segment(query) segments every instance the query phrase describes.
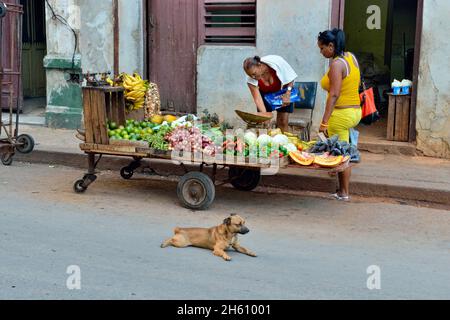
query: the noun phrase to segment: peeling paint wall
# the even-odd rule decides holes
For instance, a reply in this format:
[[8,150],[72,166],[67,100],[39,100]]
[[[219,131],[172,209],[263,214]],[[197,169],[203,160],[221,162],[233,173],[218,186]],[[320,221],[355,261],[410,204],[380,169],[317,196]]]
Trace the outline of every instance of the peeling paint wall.
[[[82,14],[81,17],[81,25],[80,46],[82,57],[83,72],[102,72],[109,71],[113,72],[114,68],[114,27],[113,0],[79,0]],[[119,71],[129,73],[138,72],[142,74],[144,67],[144,51],[143,44],[144,40],[143,23],[143,9],[141,0],[118,0],[119,8]]]
[[[205,109],[223,116],[227,120],[236,125],[242,123],[234,113],[235,108],[252,112],[257,111],[246,83],[246,78],[242,67],[243,59],[257,54],[261,56],[272,54],[276,54],[285,58],[296,71],[299,76],[298,81],[314,81],[318,82],[326,71],[328,61],[322,57],[317,46],[317,36],[319,32],[328,29],[330,23],[331,7],[331,0],[283,0],[281,6],[280,1],[264,0],[258,0],[257,15],[257,43],[255,47],[202,46],[198,51],[198,111],[201,112]],[[320,123],[325,104],[325,94],[319,87],[314,116],[315,128]],[[309,113],[296,110],[296,115],[305,116]]]
[[450,50],[450,43],[447,38],[450,33],[450,26],[448,22],[448,18],[450,10],[450,2],[446,0],[428,0],[424,2],[424,15],[418,90],[417,113],[417,145],[419,150],[428,156],[450,158],[450,83],[449,79],[450,65],[450,61],[448,57]]
[[79,0],[81,11],[80,49],[82,57],[82,68],[84,73],[88,72],[93,73],[113,71],[114,55],[113,19],[112,4],[112,0]]
[[143,0],[119,0],[119,16],[120,38],[120,64],[119,71],[130,73],[137,72],[143,75],[144,73],[144,40],[143,19],[144,15]]
[[[61,57],[72,56],[74,49],[73,34],[71,30],[63,25],[57,20],[52,18],[51,12],[48,6],[46,5],[47,54],[50,56],[59,56]],[[76,31],[79,31],[79,25],[78,21],[79,16],[79,12],[77,12],[78,4],[78,0],[49,0],[50,5],[52,6],[56,14],[60,15],[70,23]]]

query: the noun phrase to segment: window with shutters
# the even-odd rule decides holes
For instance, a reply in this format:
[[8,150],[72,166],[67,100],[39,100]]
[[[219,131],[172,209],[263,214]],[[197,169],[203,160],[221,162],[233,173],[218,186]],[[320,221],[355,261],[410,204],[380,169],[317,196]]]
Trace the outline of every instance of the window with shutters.
[[205,44],[242,45],[254,45],[256,42],[256,10],[257,0],[203,0],[202,4],[200,21],[202,25],[200,29],[201,42]]

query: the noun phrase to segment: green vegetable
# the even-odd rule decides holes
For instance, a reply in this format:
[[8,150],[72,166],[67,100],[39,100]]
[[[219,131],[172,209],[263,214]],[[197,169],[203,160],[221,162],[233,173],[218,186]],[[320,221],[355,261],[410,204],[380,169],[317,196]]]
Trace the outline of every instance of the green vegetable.
[[169,150],[169,144],[165,139],[168,133],[169,134],[172,130],[172,128],[167,126],[161,126],[158,132],[150,135],[150,134],[145,137],[145,139],[149,144],[150,147],[159,150],[165,151]]
[[284,146],[280,146],[280,152],[283,153],[284,156],[288,156],[289,154],[289,153],[288,149]]

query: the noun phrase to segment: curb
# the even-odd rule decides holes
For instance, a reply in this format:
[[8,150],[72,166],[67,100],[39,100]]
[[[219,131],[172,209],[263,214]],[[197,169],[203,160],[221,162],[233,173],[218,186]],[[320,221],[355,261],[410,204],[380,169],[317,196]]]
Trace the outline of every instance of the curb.
[[[351,187],[351,194],[366,197],[380,197],[398,199],[412,201],[420,201],[446,205],[450,205],[450,191],[444,190],[415,187],[390,184],[381,184],[359,181],[352,178]],[[336,178],[305,175],[294,175],[281,173],[275,176],[264,176],[262,183],[265,186],[288,190],[322,192],[334,193],[336,189]],[[83,169],[87,170],[87,155],[79,153],[69,153],[37,150],[28,155],[15,154],[14,161],[52,165],[59,165]],[[129,165],[132,160],[124,157],[104,156],[98,167],[99,171],[109,170],[119,172],[121,168]],[[144,159],[144,164],[157,164],[156,168],[160,173],[183,174],[183,170],[179,165],[175,171],[173,165],[164,160]],[[218,178],[224,178],[224,173],[218,173]],[[186,166],[188,169],[194,166]]]

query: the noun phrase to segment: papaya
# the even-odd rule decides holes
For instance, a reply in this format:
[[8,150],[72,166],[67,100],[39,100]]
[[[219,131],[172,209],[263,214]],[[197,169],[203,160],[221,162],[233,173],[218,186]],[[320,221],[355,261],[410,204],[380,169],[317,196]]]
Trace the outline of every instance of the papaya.
[[176,116],[172,115],[167,115],[163,117],[164,118],[162,119],[170,124],[178,119]]
[[334,168],[338,166],[343,163],[344,159],[344,157],[342,156],[331,156],[327,157],[321,156],[316,156],[313,162],[321,167],[328,168]]
[[313,164],[315,157],[308,154],[297,151],[298,152],[290,152],[289,154],[290,158],[298,164],[304,166],[309,166]]
[[158,125],[162,124],[164,120],[163,116],[159,115],[155,115],[151,118],[151,122]]

